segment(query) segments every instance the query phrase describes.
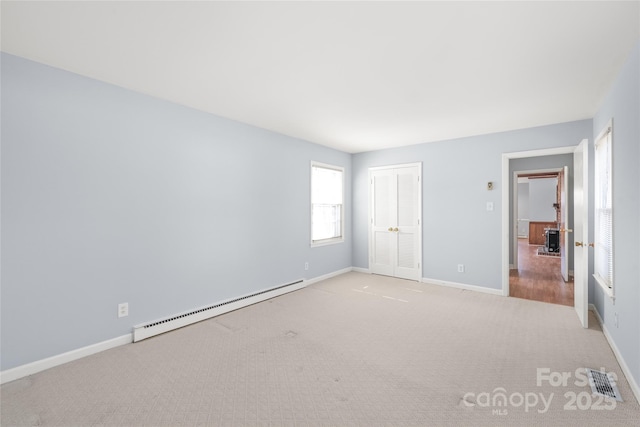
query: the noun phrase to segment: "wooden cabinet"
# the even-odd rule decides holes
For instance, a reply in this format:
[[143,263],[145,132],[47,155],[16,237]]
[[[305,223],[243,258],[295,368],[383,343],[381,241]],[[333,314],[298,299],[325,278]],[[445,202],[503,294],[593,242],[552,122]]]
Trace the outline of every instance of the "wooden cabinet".
[[531,221],[529,223],[529,244],[544,245],[545,243],[545,228],[557,228],[557,222]]

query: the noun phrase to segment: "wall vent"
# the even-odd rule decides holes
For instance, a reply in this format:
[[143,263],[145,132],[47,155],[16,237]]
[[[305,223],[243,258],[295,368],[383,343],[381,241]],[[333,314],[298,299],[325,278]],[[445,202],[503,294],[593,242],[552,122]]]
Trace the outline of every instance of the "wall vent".
[[588,368],[586,370],[593,393],[614,399],[621,402],[623,401],[614,379],[611,373],[608,373]]
[[151,322],[135,326],[133,333],[133,341],[135,342],[182,327],[241,308],[276,297],[305,287],[304,280],[299,280],[294,282],[272,288],[240,297],[224,301],[216,304],[195,309]]

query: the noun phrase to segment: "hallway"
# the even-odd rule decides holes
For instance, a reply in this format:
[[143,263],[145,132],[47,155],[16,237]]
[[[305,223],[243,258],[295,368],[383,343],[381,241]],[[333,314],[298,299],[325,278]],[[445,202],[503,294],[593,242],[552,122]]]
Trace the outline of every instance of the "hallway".
[[573,277],[570,277],[570,281],[565,283],[560,273],[560,257],[544,256],[537,256],[538,245],[529,245],[527,239],[518,239],[518,269],[510,270],[509,288],[509,295],[514,297],[570,306],[574,306],[574,288]]

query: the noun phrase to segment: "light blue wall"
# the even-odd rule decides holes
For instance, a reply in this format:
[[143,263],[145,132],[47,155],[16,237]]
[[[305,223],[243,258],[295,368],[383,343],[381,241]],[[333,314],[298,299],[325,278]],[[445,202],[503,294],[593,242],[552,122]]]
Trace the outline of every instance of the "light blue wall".
[[518,183],[518,216],[517,220],[519,220],[518,225],[518,236],[523,236],[528,237],[529,231],[529,182],[523,183]]
[[[351,155],[214,116],[12,56],[2,54],[2,151],[1,168],[2,214],[1,318],[2,370],[130,333],[133,325],[303,278],[315,277],[351,266]],[[311,160],[346,167],[346,241],[342,244],[310,248],[309,192]],[[129,302],[130,316],[117,319],[117,303]],[[304,261],[310,262],[310,271],[304,271]]]
[[[592,128],[591,120],[573,122],[412,146],[357,154],[353,156],[353,266],[368,268],[368,229],[367,225],[368,171],[369,167],[421,161],[423,166],[423,274],[425,278],[480,286],[495,289],[501,289],[501,227],[502,153],[558,147],[575,146],[584,138],[591,138]],[[460,263],[465,264],[465,273],[458,273],[456,266]],[[486,212],[486,205],[489,201],[494,203],[494,211]],[[493,191],[487,191],[487,181],[495,182]]]
[[[593,302],[604,321],[606,328],[628,365],[635,379],[636,384],[640,384],[640,262],[640,199],[639,195],[640,177],[640,42],[636,46],[593,120],[593,133],[597,136],[613,118],[613,205],[614,277],[616,298],[613,302],[592,279]],[[614,318],[617,313],[619,320],[619,326],[615,327]]]
[[530,219],[529,208],[529,183],[528,182],[524,183],[518,183],[518,217],[521,219]]
[[533,221],[557,221],[556,211],[553,205],[557,199],[557,179],[534,179],[529,182],[530,219]]

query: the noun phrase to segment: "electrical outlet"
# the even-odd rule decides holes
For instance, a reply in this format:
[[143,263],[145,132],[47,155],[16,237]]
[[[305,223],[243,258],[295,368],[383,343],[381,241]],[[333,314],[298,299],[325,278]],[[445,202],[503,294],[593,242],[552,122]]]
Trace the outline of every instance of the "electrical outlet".
[[118,316],[119,318],[128,316],[129,312],[129,310],[128,303],[122,303],[118,305]]
[[464,264],[458,264],[457,269],[457,270],[459,273],[463,273],[465,271],[464,268]]
[[309,263],[307,262],[305,262],[304,267],[304,268],[306,272],[309,268]]

